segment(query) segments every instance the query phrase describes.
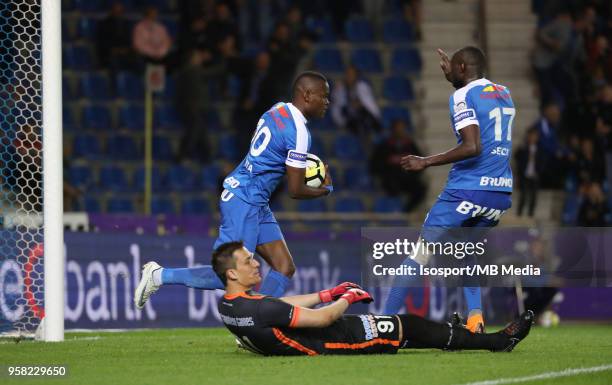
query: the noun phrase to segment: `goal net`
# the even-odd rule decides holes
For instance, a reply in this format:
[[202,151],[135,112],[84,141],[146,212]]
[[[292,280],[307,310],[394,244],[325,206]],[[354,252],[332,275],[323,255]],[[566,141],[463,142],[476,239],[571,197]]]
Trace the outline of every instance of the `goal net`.
[[[56,230],[58,220],[61,227],[61,209],[61,191],[54,199],[60,201],[50,205],[56,216],[49,219],[45,191],[50,180],[46,174],[48,168],[52,174],[57,175],[57,167],[47,166],[51,159],[57,160],[58,145],[52,141],[48,147],[46,128],[61,142],[61,131],[56,107],[43,103],[43,91],[48,89],[48,85],[43,85],[43,53],[50,56],[49,51],[43,52],[43,35],[43,26],[50,23],[43,22],[43,2],[50,2],[44,6],[58,6],[52,13],[59,15],[59,0],[6,0],[0,2],[0,332],[5,335],[33,336],[45,316],[45,294],[46,288],[45,263],[57,263],[50,255],[56,253],[58,239],[46,244],[47,225]],[[57,63],[52,75],[48,75],[52,85],[61,84],[61,79],[50,79],[62,73]],[[56,193],[62,187],[56,176],[51,189]],[[44,95],[48,99],[62,91],[52,89]],[[59,36],[59,17],[52,29]],[[58,51],[59,39],[50,43]],[[63,271],[63,254],[57,261]],[[61,93],[55,104],[61,109]],[[61,146],[58,165],[61,169]],[[61,233],[58,242],[63,243]],[[59,59],[55,57],[54,62],[60,63]],[[44,339],[44,330],[39,330]],[[60,293],[63,298],[63,287]]]

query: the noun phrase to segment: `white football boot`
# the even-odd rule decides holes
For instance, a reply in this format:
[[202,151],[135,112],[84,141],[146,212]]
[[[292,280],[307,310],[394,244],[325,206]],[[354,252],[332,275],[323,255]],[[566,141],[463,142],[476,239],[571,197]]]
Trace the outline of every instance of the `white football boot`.
[[141,279],[135,291],[134,296],[134,301],[135,305],[138,309],[142,309],[149,298],[149,297],[159,289],[159,285],[156,285],[153,280],[153,272],[161,268],[161,266],[155,262],[152,261],[145,264],[142,269]]

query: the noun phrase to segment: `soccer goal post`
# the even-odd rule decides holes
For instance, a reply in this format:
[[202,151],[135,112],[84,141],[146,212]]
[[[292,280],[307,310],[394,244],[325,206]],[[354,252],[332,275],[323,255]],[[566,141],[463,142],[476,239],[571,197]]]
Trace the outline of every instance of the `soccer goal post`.
[[0,3],[0,334],[21,337],[36,336],[45,341],[61,341],[64,337],[64,289],[63,200],[62,131],[61,0],[7,0]]

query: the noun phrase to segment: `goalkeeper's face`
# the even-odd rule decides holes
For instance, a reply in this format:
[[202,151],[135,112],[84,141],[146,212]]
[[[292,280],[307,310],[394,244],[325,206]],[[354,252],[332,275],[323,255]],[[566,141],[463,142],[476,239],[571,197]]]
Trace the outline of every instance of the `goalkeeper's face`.
[[237,266],[233,269],[229,269],[227,276],[230,279],[234,280],[241,285],[245,287],[250,288],[261,282],[261,276],[259,271],[260,263],[254,258],[254,254],[250,252],[244,247],[234,252],[234,258]]

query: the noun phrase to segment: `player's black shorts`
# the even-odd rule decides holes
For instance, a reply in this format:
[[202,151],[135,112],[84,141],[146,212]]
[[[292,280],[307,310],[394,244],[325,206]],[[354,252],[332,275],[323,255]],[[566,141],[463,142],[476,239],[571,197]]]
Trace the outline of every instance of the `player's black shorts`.
[[345,315],[328,327],[324,328],[309,328],[303,329],[295,328],[289,329],[284,327],[282,331],[288,337],[304,347],[319,354],[395,354],[399,348],[400,321],[397,316],[383,316],[364,314],[360,315]]

